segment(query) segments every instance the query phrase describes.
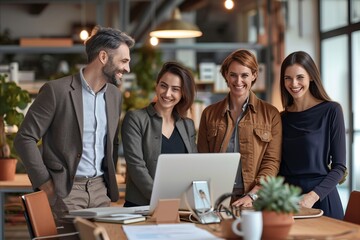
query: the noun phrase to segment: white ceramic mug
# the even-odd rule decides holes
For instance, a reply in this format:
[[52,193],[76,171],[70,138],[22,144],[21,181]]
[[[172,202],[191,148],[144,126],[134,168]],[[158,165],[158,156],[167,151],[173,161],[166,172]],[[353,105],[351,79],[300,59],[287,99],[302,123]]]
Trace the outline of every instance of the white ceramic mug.
[[232,229],[235,234],[239,236],[242,236],[244,240],[259,240],[261,239],[263,226],[262,213],[261,211],[245,210],[241,211],[241,216],[242,217],[236,218],[232,224]]

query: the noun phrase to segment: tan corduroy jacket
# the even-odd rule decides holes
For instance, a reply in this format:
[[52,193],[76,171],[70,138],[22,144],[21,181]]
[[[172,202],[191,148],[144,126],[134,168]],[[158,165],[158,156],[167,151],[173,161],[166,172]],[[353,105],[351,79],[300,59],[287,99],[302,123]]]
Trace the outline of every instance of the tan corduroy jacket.
[[[242,173],[244,185],[244,191],[249,192],[255,185],[259,183],[260,178],[267,175],[276,176],[279,170],[281,153],[282,131],[281,117],[278,110],[270,104],[258,98],[254,93],[250,91],[249,103],[243,117],[239,122],[238,127],[238,136],[240,147]],[[229,94],[225,99],[209,106],[203,112],[201,118],[198,136],[198,151],[203,153],[210,152],[226,152],[228,144],[235,127],[230,116],[229,107]]]

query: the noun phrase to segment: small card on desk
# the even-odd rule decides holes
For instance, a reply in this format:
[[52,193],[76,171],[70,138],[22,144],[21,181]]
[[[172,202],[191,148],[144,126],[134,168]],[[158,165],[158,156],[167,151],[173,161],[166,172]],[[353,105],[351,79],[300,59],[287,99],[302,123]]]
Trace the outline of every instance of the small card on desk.
[[138,214],[113,214],[113,215],[106,217],[102,217],[94,218],[95,221],[102,222],[117,223],[126,224],[144,221],[146,220],[146,217],[142,215]]

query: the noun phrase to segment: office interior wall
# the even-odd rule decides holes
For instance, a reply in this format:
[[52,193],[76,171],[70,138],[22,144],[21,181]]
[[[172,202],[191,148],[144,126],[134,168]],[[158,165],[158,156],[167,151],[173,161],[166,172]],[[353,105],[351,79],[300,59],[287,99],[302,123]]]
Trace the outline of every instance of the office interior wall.
[[319,65],[319,45],[318,22],[318,17],[317,19],[318,12],[317,1],[309,0],[305,0],[303,1],[287,1],[288,7],[286,32],[285,37],[285,56],[295,51],[304,51],[308,53],[313,57],[315,62]]
[[[81,24],[81,4],[67,4],[53,3],[49,4],[38,14],[31,14],[28,9],[28,4],[19,4],[0,4],[0,33],[7,29],[10,30],[11,38],[16,39],[23,37],[62,37],[71,35],[73,23],[77,23]],[[95,6],[92,4],[86,4],[86,22],[95,22],[95,15],[90,13],[95,12]]]

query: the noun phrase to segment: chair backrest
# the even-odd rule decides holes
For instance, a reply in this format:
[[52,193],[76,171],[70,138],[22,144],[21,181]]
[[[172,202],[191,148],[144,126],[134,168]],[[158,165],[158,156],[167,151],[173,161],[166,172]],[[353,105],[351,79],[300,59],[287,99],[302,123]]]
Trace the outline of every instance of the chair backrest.
[[74,218],[74,223],[75,227],[79,233],[80,239],[83,240],[110,240],[110,239],[105,229],[105,228],[96,225],[92,222],[86,219],[79,217]]
[[55,235],[58,233],[53,215],[51,209],[46,193],[43,191],[36,192],[30,193],[21,196],[23,207],[24,205],[24,213],[25,217],[28,227],[31,238],[38,237],[42,237],[51,235]]
[[347,207],[345,213],[344,217],[344,221],[351,222],[356,224],[360,224],[360,191],[352,191],[350,195]]

